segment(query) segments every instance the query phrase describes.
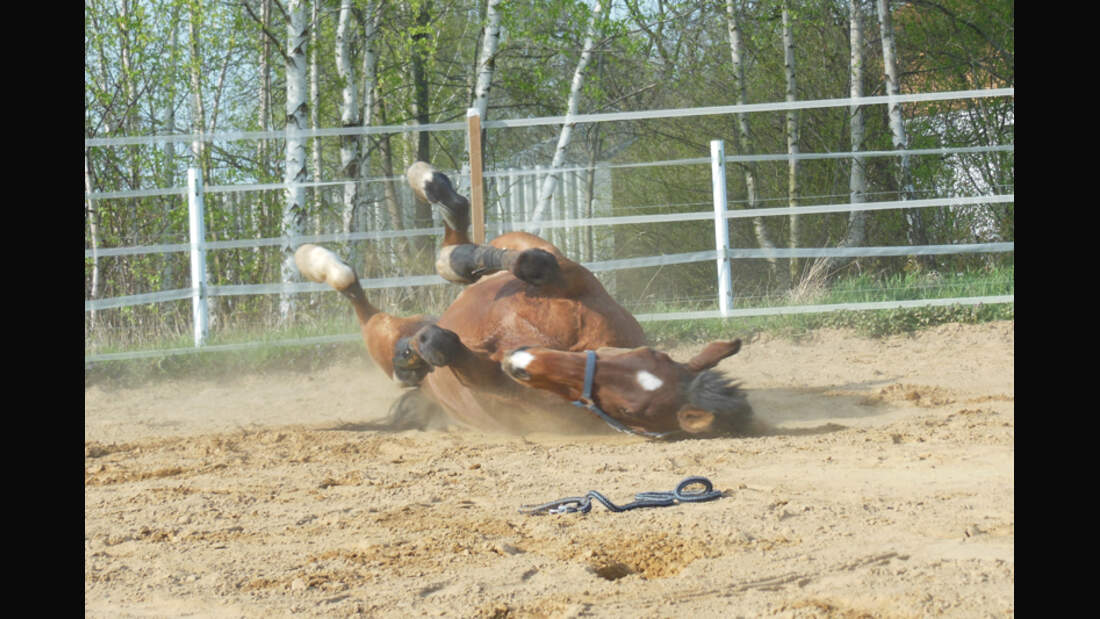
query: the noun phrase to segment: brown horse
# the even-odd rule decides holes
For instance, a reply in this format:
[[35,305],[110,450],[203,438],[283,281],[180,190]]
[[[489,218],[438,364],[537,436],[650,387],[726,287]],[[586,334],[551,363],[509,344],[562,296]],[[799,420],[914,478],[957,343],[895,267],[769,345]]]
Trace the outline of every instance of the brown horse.
[[387,375],[418,390],[459,424],[487,431],[602,431],[609,425],[623,431],[653,436],[684,431],[693,434],[739,434],[749,430],[753,412],[740,388],[712,369],[719,361],[739,351],[741,340],[714,342],[685,364],[676,363],[667,354],[645,347],[645,334],[635,318],[611,298],[595,276],[547,241],[525,232],[509,232],[482,246],[469,242],[469,202],[455,192],[448,178],[430,165],[419,161],[408,170],[408,179],[417,197],[442,210],[446,233],[435,267],[442,278],[467,286],[437,320],[424,316],[394,317],[369,303],[353,269],[326,248],[303,244],[294,255],[300,271],[312,281],[328,283],[352,301],[369,354]]

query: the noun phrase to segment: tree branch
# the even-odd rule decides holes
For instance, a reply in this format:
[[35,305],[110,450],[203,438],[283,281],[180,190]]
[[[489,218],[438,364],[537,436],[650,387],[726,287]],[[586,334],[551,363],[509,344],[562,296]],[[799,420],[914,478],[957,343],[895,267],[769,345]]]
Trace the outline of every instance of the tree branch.
[[[241,0],[241,4],[249,15],[260,27],[262,33],[274,43],[274,47],[286,62],[290,62],[290,58],[283,50],[283,43],[276,35],[266,28],[261,19],[253,11],[246,0]],[[273,0],[273,4],[279,7],[281,13],[288,19],[290,19],[281,5],[277,0]]]

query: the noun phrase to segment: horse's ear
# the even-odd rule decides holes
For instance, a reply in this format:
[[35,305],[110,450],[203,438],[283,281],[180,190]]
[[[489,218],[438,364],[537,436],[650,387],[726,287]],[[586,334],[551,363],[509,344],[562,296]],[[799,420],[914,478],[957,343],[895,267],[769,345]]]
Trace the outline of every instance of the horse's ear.
[[729,341],[716,341],[709,344],[686,364],[691,371],[696,372],[712,368],[724,359],[737,353],[740,349],[742,343],[740,339],[736,339]]
[[697,408],[683,407],[677,413],[677,419],[681,429],[689,433],[697,434],[710,431],[713,427],[715,417],[714,413]]

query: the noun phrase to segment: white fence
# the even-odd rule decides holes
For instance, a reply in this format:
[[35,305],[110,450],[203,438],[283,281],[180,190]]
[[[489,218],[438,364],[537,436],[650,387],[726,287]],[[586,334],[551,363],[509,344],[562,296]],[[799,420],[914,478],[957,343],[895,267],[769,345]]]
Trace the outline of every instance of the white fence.
[[[787,161],[793,157],[786,154],[726,156],[720,139],[711,143],[711,157],[589,167],[565,167],[554,172],[564,176],[550,219],[529,222],[537,184],[549,170],[487,170],[484,174],[497,199],[498,216],[485,227],[496,234],[510,230],[564,231],[559,244],[570,256],[592,255],[595,259],[583,263],[594,272],[710,261],[716,262],[718,291],[715,310],[636,314],[639,321],[684,320],[929,306],[1013,303],[1015,295],[735,309],[730,279],[731,259],[899,256],[1014,252],[1014,242],[885,247],[744,249],[730,247],[727,222],[731,219],[792,215],[789,206],[729,211],[725,194],[725,168],[727,163]],[[84,363],[205,351],[233,350],[262,345],[257,343],[206,346],[206,304],[210,296],[299,293],[329,290],[326,285],[305,282],[246,284],[211,286],[205,280],[205,253],[222,249],[365,240],[426,235],[442,236],[442,228],[305,235],[289,239],[282,237],[208,242],[202,229],[202,197],[204,193],[285,189],[285,183],[207,187],[191,172],[188,187],[89,193],[88,200],[166,195],[187,196],[191,213],[191,243],[85,249],[85,258],[188,251],[192,260],[192,287],[85,301],[85,312],[191,298],[194,310],[195,347],[87,355]],[[710,164],[713,184],[713,210],[653,215],[580,217],[580,184],[568,179],[614,168]],[[574,233],[585,228],[644,223],[670,223],[713,220],[716,249],[621,259],[604,259]],[[482,124],[487,129],[561,124],[565,122],[600,122],[849,106],[1014,96],[1014,88],[971,91],[760,104],[493,121]],[[1014,203],[1014,193],[912,200],[825,204],[797,207],[797,215],[902,209],[916,209]],[[988,146],[880,151],[805,153],[794,156],[800,160],[912,156],[943,156],[967,153],[1014,152],[1014,144]],[[148,136],[85,139],[85,147],[209,140],[268,139],[286,136],[280,132],[233,132],[214,135]],[[304,132],[304,137],[465,129],[465,123],[441,123],[432,125],[321,129]],[[436,275],[361,279],[364,289],[437,285],[444,281]],[[287,340],[274,343],[292,345],[356,341],[358,332],[343,335]],[[305,187],[343,186],[349,181],[301,183]],[[609,203],[594,213],[610,213]]]

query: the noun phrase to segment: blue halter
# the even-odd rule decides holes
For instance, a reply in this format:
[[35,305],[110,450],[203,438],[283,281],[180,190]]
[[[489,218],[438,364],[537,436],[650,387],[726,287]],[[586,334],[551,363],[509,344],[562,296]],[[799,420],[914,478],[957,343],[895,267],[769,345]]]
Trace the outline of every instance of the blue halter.
[[594,375],[596,367],[596,353],[590,349],[586,353],[586,364],[583,391],[581,398],[572,402],[576,406],[587,409],[601,418],[610,426],[616,430],[625,433],[653,438],[662,438],[671,433],[657,433],[633,430],[610,416],[598,407],[592,399],[592,391]]

